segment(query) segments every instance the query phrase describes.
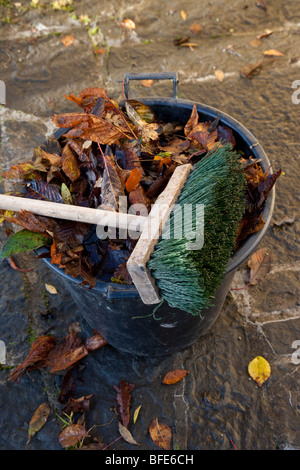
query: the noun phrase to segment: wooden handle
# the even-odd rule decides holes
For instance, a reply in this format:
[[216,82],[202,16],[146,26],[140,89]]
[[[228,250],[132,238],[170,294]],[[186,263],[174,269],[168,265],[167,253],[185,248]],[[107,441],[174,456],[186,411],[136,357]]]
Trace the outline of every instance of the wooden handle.
[[0,209],[15,211],[26,210],[38,215],[92,224],[111,227],[111,228],[128,229],[135,231],[140,231],[147,220],[147,217],[124,213],[120,213],[107,210],[88,208],[66,204],[56,203],[45,201],[12,196],[1,194],[0,197]]

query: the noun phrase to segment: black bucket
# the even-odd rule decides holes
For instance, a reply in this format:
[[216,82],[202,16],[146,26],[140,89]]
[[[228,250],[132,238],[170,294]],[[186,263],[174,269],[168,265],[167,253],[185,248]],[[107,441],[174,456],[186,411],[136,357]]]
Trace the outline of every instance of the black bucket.
[[[60,280],[62,280],[78,308],[82,316],[92,328],[96,330],[106,339],[109,344],[119,350],[139,356],[155,356],[171,354],[189,347],[209,331],[216,320],[222,308],[236,270],[253,252],[262,239],[270,223],[274,207],[275,195],[274,187],[268,197],[263,212],[265,224],[262,230],[249,236],[242,246],[236,251],[228,264],[224,278],[216,293],[213,307],[201,310],[201,316],[194,316],[179,309],[169,307],[165,302],[160,306],[154,317],[153,312],[155,306],[143,303],[134,285],[116,284],[99,280],[93,290],[81,285],[82,280],[65,274],[64,270],[51,263],[49,259],[43,259],[47,266],[57,273]],[[177,98],[177,79],[176,74],[128,74],[125,78],[125,93],[128,93],[128,85],[130,80],[157,79],[173,79],[174,97],[158,99],[146,98],[141,101],[153,109],[157,117],[165,122],[179,122],[186,123],[191,113],[194,102]],[[232,117],[212,107],[196,103],[200,121],[212,121],[217,117],[220,123],[232,129],[237,145],[246,155],[261,160],[262,170],[271,172],[270,163],[263,149],[252,134],[245,127]],[[53,135],[57,138],[64,132],[60,129]]]

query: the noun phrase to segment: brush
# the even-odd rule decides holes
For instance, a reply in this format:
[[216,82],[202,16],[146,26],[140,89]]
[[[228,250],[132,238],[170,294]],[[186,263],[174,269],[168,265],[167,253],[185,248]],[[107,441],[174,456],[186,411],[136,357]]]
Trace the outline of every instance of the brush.
[[[219,144],[217,148],[212,150],[194,166],[190,164],[180,165],[176,168],[165,190],[159,195],[148,216],[143,216],[62,204],[0,194],[0,209],[16,211],[26,210],[39,215],[134,231],[140,233],[137,243],[127,262],[127,269],[144,304],[159,304],[165,299],[170,306],[177,307],[194,315],[199,314],[201,310],[211,304],[216,289],[221,281],[235,244],[237,230],[245,208],[245,191],[246,183],[239,154],[233,150],[231,144]],[[180,213],[184,208],[184,217]]]

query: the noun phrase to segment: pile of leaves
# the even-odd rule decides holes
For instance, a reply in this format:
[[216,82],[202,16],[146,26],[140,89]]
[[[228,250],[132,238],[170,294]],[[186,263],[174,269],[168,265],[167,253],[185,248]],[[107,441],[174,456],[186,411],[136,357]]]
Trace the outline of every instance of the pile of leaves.
[[[92,208],[100,207],[118,212],[120,196],[126,197],[128,208],[134,204],[143,204],[149,212],[157,197],[165,188],[176,167],[186,163],[195,163],[213,149],[228,142],[236,149],[236,142],[232,130],[219,122],[218,118],[211,122],[200,122],[195,104],[187,122],[183,123],[159,121],[150,107],[138,101],[125,99],[124,108],[108,96],[103,88],[86,88],[77,97],[73,94],[65,97],[81,107],[81,112],[55,114],[52,119],[61,130],[61,137],[51,136],[45,143],[34,150],[32,161],[12,166],[10,170],[1,176],[20,185],[13,194],[18,196]],[[94,287],[98,278],[108,281],[131,284],[131,279],[126,269],[126,262],[135,246],[136,240],[129,237],[123,241],[116,236],[99,239],[93,225],[39,216],[25,210],[15,213],[1,210],[2,220],[20,225],[22,230],[10,235],[0,254],[1,259],[10,257],[13,253],[35,249],[41,246],[49,246],[49,252],[45,255],[72,277],[81,277],[90,288]],[[241,160],[244,164],[248,187],[245,197],[245,212],[237,236],[236,249],[248,235],[261,229],[264,224],[262,213],[265,201],[281,170],[276,173],[263,172],[259,162],[244,156],[241,151]]]

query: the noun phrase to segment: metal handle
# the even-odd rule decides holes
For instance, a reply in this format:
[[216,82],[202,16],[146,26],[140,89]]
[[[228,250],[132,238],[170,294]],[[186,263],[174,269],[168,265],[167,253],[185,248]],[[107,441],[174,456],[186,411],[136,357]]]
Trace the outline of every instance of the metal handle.
[[177,99],[178,78],[177,73],[167,73],[163,72],[161,73],[129,73],[124,75],[124,94],[127,100],[128,98],[129,88],[129,84],[130,80],[172,80],[173,82],[173,99]]

